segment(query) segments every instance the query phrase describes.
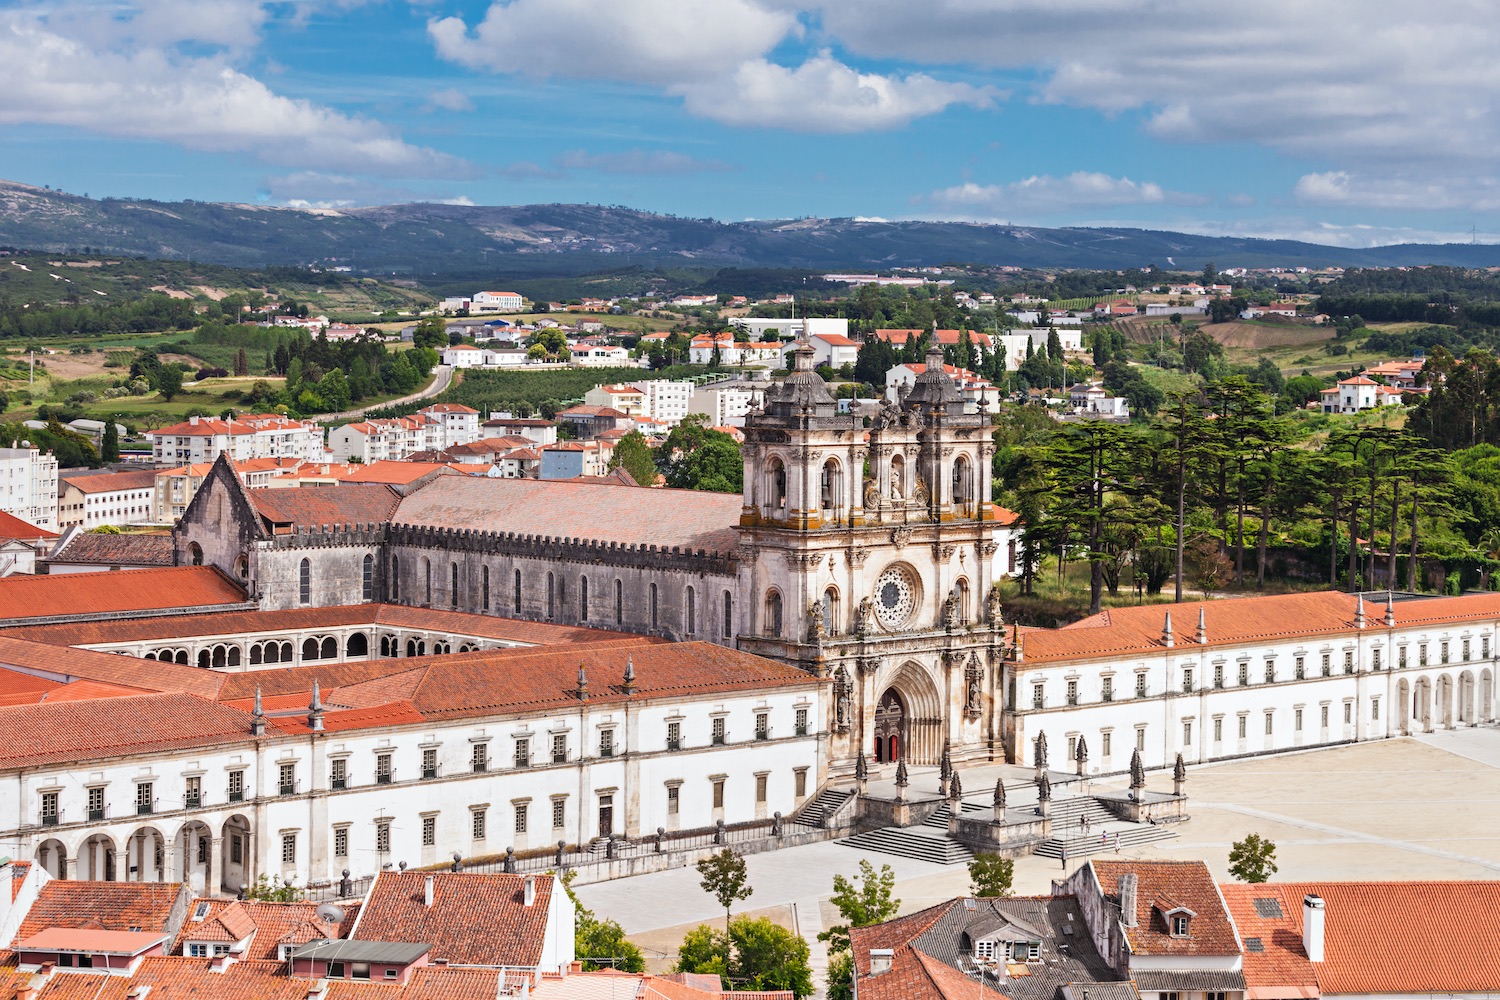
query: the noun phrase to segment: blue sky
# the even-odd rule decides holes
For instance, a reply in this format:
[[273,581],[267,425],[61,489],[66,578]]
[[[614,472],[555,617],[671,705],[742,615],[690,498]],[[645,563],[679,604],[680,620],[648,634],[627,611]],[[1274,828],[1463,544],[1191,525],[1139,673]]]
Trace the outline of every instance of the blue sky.
[[329,207],[420,200],[482,203],[595,202],[725,220],[819,216],[952,219],[1042,225],[1126,225],[1359,244],[1499,238],[1500,66],[1493,58],[1500,20],[1483,0],[1431,0],[1419,6],[1387,0],[1270,0],[1238,5],[1162,0],[600,0],[11,0],[0,12],[0,177],[87,194]]

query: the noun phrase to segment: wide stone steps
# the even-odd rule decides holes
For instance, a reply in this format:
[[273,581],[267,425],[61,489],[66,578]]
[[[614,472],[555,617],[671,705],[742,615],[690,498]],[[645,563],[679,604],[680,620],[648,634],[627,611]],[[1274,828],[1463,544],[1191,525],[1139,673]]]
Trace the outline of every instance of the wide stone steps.
[[1164,827],[1147,824],[1133,824],[1116,821],[1110,824],[1110,828],[1086,836],[1062,837],[1053,837],[1033,850],[1036,855],[1061,860],[1065,849],[1068,859],[1084,857],[1095,854],[1174,838],[1178,835]]
[[973,855],[966,847],[931,827],[923,825],[910,827],[888,827],[860,833],[838,842],[848,846],[876,852],[923,860],[944,865],[967,863],[973,859]]

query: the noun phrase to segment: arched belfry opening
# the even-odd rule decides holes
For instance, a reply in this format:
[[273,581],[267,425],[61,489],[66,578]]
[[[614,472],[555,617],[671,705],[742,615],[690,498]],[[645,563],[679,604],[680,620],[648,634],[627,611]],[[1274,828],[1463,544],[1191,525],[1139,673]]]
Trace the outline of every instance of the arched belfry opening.
[[906,747],[906,728],[907,714],[905,704],[896,690],[888,689],[882,696],[875,709],[873,755],[876,763],[890,763],[899,760]]

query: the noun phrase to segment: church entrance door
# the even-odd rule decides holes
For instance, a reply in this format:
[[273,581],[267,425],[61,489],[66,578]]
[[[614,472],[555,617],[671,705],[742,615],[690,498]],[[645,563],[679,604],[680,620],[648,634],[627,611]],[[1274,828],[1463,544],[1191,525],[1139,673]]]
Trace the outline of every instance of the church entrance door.
[[893,689],[888,689],[881,698],[876,708],[874,729],[875,757],[877,763],[890,763],[899,760],[905,749],[907,717],[905,705],[899,694]]

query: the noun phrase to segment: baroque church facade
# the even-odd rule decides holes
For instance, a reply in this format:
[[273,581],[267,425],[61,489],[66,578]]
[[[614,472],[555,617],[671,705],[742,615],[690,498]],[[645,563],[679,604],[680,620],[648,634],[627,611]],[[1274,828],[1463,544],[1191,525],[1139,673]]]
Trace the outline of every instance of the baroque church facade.
[[[1006,675],[1009,652],[994,586],[1011,551],[1013,517],[990,502],[991,438],[987,411],[969,412],[936,351],[909,390],[870,419],[840,413],[806,346],[792,352],[793,371],[745,421],[743,496],[563,482],[441,476],[404,495],[384,485],[247,491],[222,459],[173,532],[178,564],[211,564],[244,584],[262,610],[348,605],[376,601],[716,642],[792,664],[829,681],[829,775],[852,774],[861,750],[871,765],[937,763],[946,750],[954,761],[1006,759]],[[391,649],[380,655],[408,655],[426,650]]]

